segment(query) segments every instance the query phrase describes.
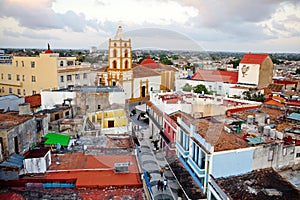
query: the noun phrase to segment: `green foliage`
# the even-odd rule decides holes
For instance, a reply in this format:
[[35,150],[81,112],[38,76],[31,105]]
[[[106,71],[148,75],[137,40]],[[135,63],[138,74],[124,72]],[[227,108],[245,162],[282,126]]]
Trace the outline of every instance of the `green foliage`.
[[209,93],[206,87],[204,86],[206,85],[200,84],[196,86],[193,88],[193,89],[195,93],[202,93],[203,90],[205,94],[209,94]]
[[265,97],[263,93],[262,95],[259,91],[258,93],[254,90],[250,91],[247,91],[243,92],[244,99],[252,101],[264,102],[265,101]]
[[297,69],[296,70],[296,74],[300,74],[300,68],[299,68]]
[[242,59],[236,59],[238,60],[233,60],[227,63],[229,64],[233,64],[233,68],[237,69],[236,68],[238,67],[241,60]]
[[187,92],[191,92],[193,88],[192,85],[191,85],[187,83],[182,87],[182,90]]

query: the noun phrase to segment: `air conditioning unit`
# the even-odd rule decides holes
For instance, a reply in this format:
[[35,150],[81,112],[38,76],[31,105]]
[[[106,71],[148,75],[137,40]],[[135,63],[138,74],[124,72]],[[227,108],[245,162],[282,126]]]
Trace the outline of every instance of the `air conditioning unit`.
[[129,172],[129,168],[130,162],[126,162],[124,163],[115,163],[114,165],[114,169],[115,173],[127,173]]

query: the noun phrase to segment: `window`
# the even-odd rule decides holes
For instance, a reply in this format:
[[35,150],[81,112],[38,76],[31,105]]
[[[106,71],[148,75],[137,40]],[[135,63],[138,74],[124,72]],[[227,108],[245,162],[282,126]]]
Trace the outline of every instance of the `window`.
[[219,86],[219,91],[223,90],[222,89],[222,86]]
[[115,48],[113,51],[113,57],[117,57],[117,50]]
[[22,65],[22,67],[26,66],[24,65],[24,61],[21,61]]
[[23,94],[25,97],[26,93],[25,89],[23,89],[23,90]]
[[63,61],[60,61],[60,66],[63,66],[64,65]]
[[36,77],[34,76],[32,76],[32,82],[36,82]]
[[16,63],[16,67],[18,67],[18,61],[14,62]]
[[22,75],[22,81],[25,81],[25,75]]
[[17,90],[18,95],[21,95],[21,91],[22,90],[18,89]]
[[78,79],[76,80],[80,79],[80,75],[79,74],[75,74],[75,79]]
[[287,155],[287,148],[284,147],[283,150],[283,154],[284,156]]
[[8,80],[11,80],[11,74],[8,74]]
[[101,108],[101,105],[98,105],[98,110],[102,109]]
[[2,81],[4,76],[2,72],[1,74],[1,80],[2,78]]
[[20,75],[16,75],[17,82],[18,81],[20,81]]
[[64,76],[60,76],[60,82],[64,82]]
[[296,158],[299,158],[300,157],[300,153],[296,153]]
[[125,52],[124,57],[128,57],[128,50],[126,48]]
[[35,68],[35,62],[33,61],[31,61],[31,68]]
[[128,67],[128,61],[126,59],[125,64],[125,69],[129,68]]
[[116,45],[118,44],[114,43],[114,47],[118,46]]
[[111,67],[115,69],[117,68],[117,63],[115,59],[112,63],[113,66]]
[[12,88],[9,88],[9,93],[12,94]]
[[84,73],[83,76],[84,79],[88,78],[87,77],[87,73]]
[[67,81],[71,81],[72,80],[72,76],[71,75],[67,75]]
[[127,47],[127,43],[124,43],[124,46]]
[[34,89],[32,92],[32,95],[35,95],[36,93],[36,91]]
[[5,90],[4,87],[2,87],[2,91],[4,94]]
[[272,161],[273,159],[274,150],[272,149],[271,149],[268,154],[268,161]]

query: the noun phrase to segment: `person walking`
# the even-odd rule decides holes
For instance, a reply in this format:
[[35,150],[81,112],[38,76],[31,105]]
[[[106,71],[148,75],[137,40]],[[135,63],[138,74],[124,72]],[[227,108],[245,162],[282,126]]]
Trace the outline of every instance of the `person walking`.
[[164,169],[162,168],[161,167],[160,172],[161,177],[163,177]]
[[164,184],[162,180],[160,183],[160,188],[162,192],[163,190],[163,188]]
[[163,189],[166,190],[168,181],[166,177],[163,182]]
[[158,180],[157,185],[157,190],[159,191],[161,187],[161,182],[162,181]]

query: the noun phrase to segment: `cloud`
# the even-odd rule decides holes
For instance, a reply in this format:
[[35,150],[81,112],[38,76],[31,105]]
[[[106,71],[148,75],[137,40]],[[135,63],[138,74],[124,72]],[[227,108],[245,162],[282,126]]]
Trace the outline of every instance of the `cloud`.
[[19,23],[19,25],[28,28],[37,30],[44,29],[42,30],[51,29],[70,29],[76,32],[83,32],[87,26],[91,27],[98,31],[99,25],[92,20],[87,20],[83,13],[78,14],[70,10],[64,13],[56,13],[52,8],[52,3],[56,1],[52,0],[34,0],[29,2],[25,1],[19,1],[17,0],[13,1],[5,0],[0,2],[0,17],[12,17],[16,19]]
[[51,39],[55,40],[59,40],[59,37],[54,36],[50,34],[44,34],[36,33],[32,31],[26,31],[19,33],[21,32],[17,32],[9,30],[4,30],[3,33],[5,36],[10,37],[23,37],[33,39],[39,40],[40,39],[48,40]]

